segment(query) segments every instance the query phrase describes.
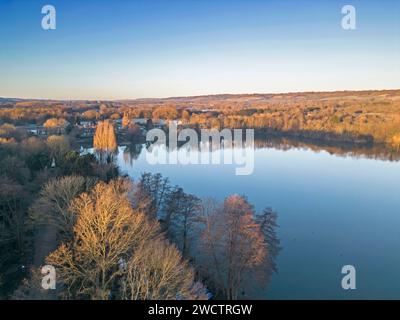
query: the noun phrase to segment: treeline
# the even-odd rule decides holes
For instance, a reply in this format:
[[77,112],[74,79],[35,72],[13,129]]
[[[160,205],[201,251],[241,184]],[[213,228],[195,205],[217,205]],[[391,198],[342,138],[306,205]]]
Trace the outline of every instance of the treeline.
[[[184,125],[200,128],[251,128],[267,133],[282,133],[286,135],[337,142],[352,142],[362,144],[381,144],[400,151],[400,90],[385,90],[380,91],[315,92],[283,94],[225,95],[194,97],[105,102],[77,101],[68,102],[46,101],[11,101],[0,103],[0,123],[7,123],[21,125],[29,123],[44,124],[48,126],[63,124],[63,119],[72,125],[85,121],[116,120],[121,119],[127,128],[132,118],[179,120]],[[133,136],[139,129],[132,124],[130,130]]]
[[167,179],[158,174],[145,173],[141,177],[136,194],[140,203],[147,203],[146,208],[147,215],[160,221],[161,228],[167,236],[182,252],[182,256],[193,264],[200,278],[211,291],[215,297],[229,299],[248,298],[258,294],[268,282],[272,273],[276,270],[275,259],[280,249],[279,242],[275,232],[277,215],[269,208],[260,213],[256,213],[253,207],[244,196],[236,195],[228,196],[222,204],[211,198],[200,199],[194,195],[185,193],[183,189],[178,186],[172,187]]
[[52,179],[66,175],[77,174],[102,180],[107,181],[118,175],[118,169],[112,164],[99,164],[93,155],[81,155],[71,149],[69,136],[50,136],[46,139],[40,139],[36,137],[32,137],[10,125],[2,125],[0,129],[0,297],[7,297],[15,289],[21,278],[26,275],[27,267],[33,263],[35,251],[35,241],[37,234],[30,218],[29,209],[36,198],[42,186]]
[[137,109],[142,110],[152,110],[152,118],[175,119],[181,120],[183,124],[204,128],[253,128],[262,132],[275,134],[282,133],[288,136],[299,137],[337,142],[350,142],[362,144],[378,143],[399,150],[400,146],[400,90],[384,90],[382,91],[356,91],[296,93],[284,94],[224,95],[159,99],[154,99],[147,102],[143,101],[133,101],[129,102],[134,117]]
[[[55,135],[44,138],[31,137],[10,125],[2,125],[0,152],[0,291],[2,298],[23,299],[200,299],[218,298],[237,299],[258,296],[276,269],[275,260],[280,249],[276,231],[276,214],[269,208],[258,214],[244,196],[234,195],[227,198],[221,203],[211,199],[202,200],[178,187],[171,186],[168,180],[160,175],[145,173],[136,184],[128,178],[122,178],[110,157],[97,157],[90,154],[82,155],[72,149],[69,136]],[[101,122],[95,136],[96,148],[103,152],[115,152],[115,134],[108,121]],[[57,272],[57,287],[55,291],[42,289],[41,265],[53,265]]]
[[40,197],[29,207],[30,216],[36,229],[46,234],[37,245],[42,247],[46,245],[46,239],[50,236],[57,247],[47,253],[43,263],[54,266],[57,272],[57,287],[55,291],[42,289],[40,269],[36,266],[13,294],[14,299],[200,299],[218,298],[235,299],[254,297],[261,294],[276,268],[275,260],[280,249],[276,231],[276,215],[270,208],[257,215],[245,197],[237,195],[229,196],[222,204],[210,199],[202,200],[185,192],[179,187],[173,187],[159,174],[144,173],[136,184],[128,178],[116,178],[107,183],[92,178],[73,175],[49,180],[40,193]]

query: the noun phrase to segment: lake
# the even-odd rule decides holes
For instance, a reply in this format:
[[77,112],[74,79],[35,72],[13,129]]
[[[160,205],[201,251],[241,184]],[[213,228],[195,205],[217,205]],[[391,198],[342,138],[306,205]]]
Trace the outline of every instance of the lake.
[[[278,258],[279,274],[274,275],[267,291],[258,298],[271,299],[400,299],[400,293],[400,162],[353,155],[339,156],[317,148],[264,146],[255,149],[254,173],[247,176],[236,176],[233,165],[151,165],[146,161],[145,149],[120,147],[116,160],[122,171],[137,180],[142,172],[158,172],[169,178],[172,184],[180,185],[187,192],[202,197],[212,197],[222,200],[232,193],[245,194],[259,212],[265,207],[271,207],[278,213],[279,233],[282,249]],[[341,270],[344,265],[353,265],[356,269],[356,290],[343,290],[341,286],[342,275]]]

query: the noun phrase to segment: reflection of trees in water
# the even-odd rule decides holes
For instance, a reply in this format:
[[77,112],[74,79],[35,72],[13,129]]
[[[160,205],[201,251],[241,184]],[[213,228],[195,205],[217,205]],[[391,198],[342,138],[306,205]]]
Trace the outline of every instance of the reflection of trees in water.
[[266,137],[263,139],[255,139],[254,145],[256,149],[265,148],[272,148],[280,150],[300,149],[309,150],[316,152],[325,151],[332,155],[335,155],[343,157],[364,158],[370,159],[392,161],[400,161],[400,152],[386,148],[383,144],[359,145],[348,143],[343,143],[318,141],[283,137]]
[[[255,138],[254,143],[255,149],[270,148],[281,150],[299,149],[310,150],[316,152],[325,151],[332,155],[344,157],[363,158],[388,161],[400,161],[400,150],[391,149],[382,144],[361,144],[345,142],[329,141],[290,137],[268,136]],[[167,149],[172,152],[175,148],[180,149],[185,146],[185,142],[180,142],[177,147]],[[221,145],[216,144],[218,150],[228,148],[226,144],[224,148],[223,139],[221,139]],[[148,150],[152,144],[152,143],[147,142],[145,146]],[[197,146],[198,146],[200,151],[200,140]]]
[[123,152],[123,155],[124,163],[132,166],[134,160],[137,160],[142,151],[143,147],[143,145],[141,144],[131,144],[127,146]]
[[109,164],[113,162],[114,162],[115,159],[117,154],[118,154],[118,149],[116,149],[112,151],[108,151],[96,149],[94,149],[94,154],[99,163],[104,164]]

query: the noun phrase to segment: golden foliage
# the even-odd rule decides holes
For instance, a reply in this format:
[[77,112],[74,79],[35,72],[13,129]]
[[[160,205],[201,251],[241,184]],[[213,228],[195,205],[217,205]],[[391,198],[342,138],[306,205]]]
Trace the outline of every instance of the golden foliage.
[[[193,280],[193,273],[185,264],[181,264],[181,257],[178,251],[168,245],[160,239],[160,228],[156,221],[148,221],[144,213],[133,209],[127,195],[131,192],[131,182],[124,179],[113,180],[108,184],[100,182],[88,193],[84,193],[72,202],[70,209],[77,217],[73,240],[68,243],[63,244],[47,258],[47,263],[56,267],[57,273],[67,288],[64,298],[78,298],[102,299],[121,298],[130,299],[134,297],[139,299],[161,297],[166,295],[170,297],[179,293],[188,296]],[[149,271],[154,277],[152,283],[146,282],[151,278],[144,278]],[[161,253],[158,245],[163,245]],[[123,288],[122,292],[117,288]],[[177,279],[178,274],[181,278]]]
[[398,151],[400,150],[400,133],[398,134],[396,134],[391,137],[390,141],[390,145]]
[[96,130],[94,137],[93,145],[96,150],[108,152],[112,152],[116,150],[117,148],[117,144],[114,126],[113,125],[110,121],[106,120],[104,121],[99,121]]
[[61,118],[53,118],[46,120],[44,124],[44,127],[47,128],[62,127],[66,126],[67,122],[65,119]]
[[182,258],[181,254],[176,247],[171,245],[163,239],[156,239],[138,248],[127,264],[127,270],[122,287],[122,295],[123,299],[136,300],[163,300],[186,299],[207,299],[203,290],[196,290],[196,286],[201,284],[193,284],[194,272]]

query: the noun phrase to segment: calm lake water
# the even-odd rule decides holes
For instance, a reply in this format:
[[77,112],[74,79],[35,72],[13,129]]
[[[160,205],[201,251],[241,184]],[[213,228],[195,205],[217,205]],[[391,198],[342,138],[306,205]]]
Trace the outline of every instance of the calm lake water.
[[[262,147],[255,150],[255,162],[253,174],[246,176],[236,176],[233,165],[151,165],[146,161],[145,148],[130,151],[121,146],[117,158],[118,164],[123,172],[128,174],[135,180],[144,172],[158,172],[169,178],[172,184],[180,185],[187,192],[202,197],[212,197],[222,200],[232,193],[245,194],[258,211],[270,206],[278,213],[279,235],[282,247],[278,260],[279,274],[274,276],[268,289],[260,298],[275,299],[400,299],[400,162],[332,155],[327,152],[301,148],[287,148],[283,150],[271,147]],[[344,265],[353,265],[356,269],[357,290],[342,290],[341,285],[342,276],[341,270]]]

